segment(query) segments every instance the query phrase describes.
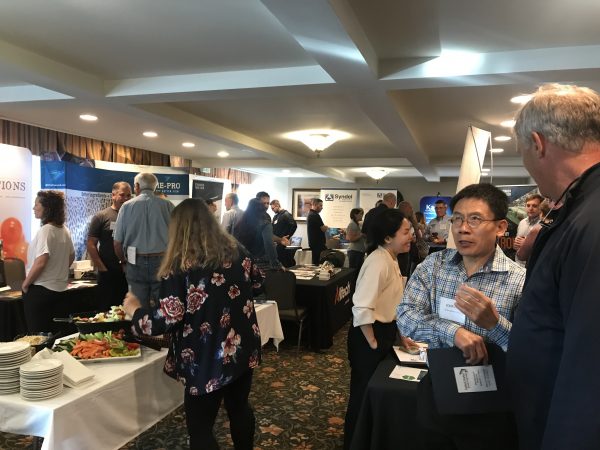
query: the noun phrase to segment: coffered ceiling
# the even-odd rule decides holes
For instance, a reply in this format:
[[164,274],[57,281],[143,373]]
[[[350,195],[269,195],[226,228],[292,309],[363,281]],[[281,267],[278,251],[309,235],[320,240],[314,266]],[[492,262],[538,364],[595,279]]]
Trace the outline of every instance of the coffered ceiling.
[[[116,0],[92,1],[70,0],[3,0],[0,4],[0,117],[187,158],[196,166],[245,168],[275,176],[321,176],[352,183],[363,176],[367,167],[395,168],[390,177],[421,177],[433,183],[443,177],[457,177],[468,125],[489,130],[493,136],[511,133],[499,123],[512,117],[517,106],[509,102],[510,97],[532,91],[542,82],[572,82],[600,89],[600,2],[589,0],[420,1],[380,0]],[[318,157],[304,145],[284,137],[289,131],[332,127],[350,133],[351,138],[335,143]],[[520,177],[527,176],[511,141],[496,145],[506,150],[494,156],[494,177]],[[91,123],[79,120],[80,113],[96,114],[98,121]],[[159,134],[151,140],[141,134],[148,129]],[[196,143],[194,148],[181,147],[185,141]],[[226,159],[216,156],[221,150],[230,154]]]

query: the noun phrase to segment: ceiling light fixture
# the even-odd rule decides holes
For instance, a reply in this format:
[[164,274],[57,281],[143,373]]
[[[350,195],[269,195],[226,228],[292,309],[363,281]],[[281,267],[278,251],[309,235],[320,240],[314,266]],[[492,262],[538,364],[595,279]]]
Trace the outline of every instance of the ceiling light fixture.
[[186,148],[191,148],[195,147],[195,143],[191,142],[184,142],[183,141],[182,146]]
[[511,137],[509,136],[497,136],[493,139],[498,142],[503,142],[511,140]]
[[158,134],[156,132],[152,131],[145,131],[144,133],[143,131],[143,136],[150,138],[154,138],[158,136]]
[[389,170],[381,168],[372,168],[366,170],[366,174],[378,182],[390,172]]
[[350,134],[339,130],[317,129],[312,130],[304,130],[287,133],[284,137],[302,142],[303,143],[319,156],[322,151],[326,149],[339,140],[350,138]]
[[503,153],[504,151],[504,149],[502,148],[494,148],[490,149],[490,152],[493,153]]
[[222,158],[225,158],[229,156],[229,153],[225,151],[221,151],[217,153],[218,156]]
[[513,119],[509,119],[511,120],[506,120],[501,122],[500,125],[503,127],[510,128],[514,127],[515,123],[515,120]]
[[93,122],[98,120],[98,117],[94,115],[90,114],[82,114],[79,116],[81,120]]
[[290,170],[288,169],[283,169],[282,172],[288,174],[290,173]]
[[532,95],[520,95],[518,96],[513,97],[509,100],[513,103],[518,104],[524,104],[528,102],[532,97]]

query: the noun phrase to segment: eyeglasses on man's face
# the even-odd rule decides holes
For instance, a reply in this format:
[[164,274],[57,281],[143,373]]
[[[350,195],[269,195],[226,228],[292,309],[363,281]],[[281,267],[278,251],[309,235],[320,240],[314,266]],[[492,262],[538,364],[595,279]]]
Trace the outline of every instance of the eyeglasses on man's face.
[[450,220],[453,226],[457,227],[461,227],[465,221],[470,228],[476,228],[480,226],[484,222],[492,222],[497,221],[502,219],[485,219],[477,215],[470,215],[465,218],[463,215],[457,214],[453,214]]

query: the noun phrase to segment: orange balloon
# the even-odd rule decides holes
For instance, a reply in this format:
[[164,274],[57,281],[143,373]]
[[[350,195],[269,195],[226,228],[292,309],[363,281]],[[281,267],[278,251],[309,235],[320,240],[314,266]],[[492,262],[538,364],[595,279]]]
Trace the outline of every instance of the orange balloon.
[[27,259],[28,243],[23,240],[23,236],[21,236],[21,240],[15,244],[7,245],[4,246],[4,251],[5,257],[21,259],[26,265]]
[[13,217],[8,217],[10,218],[5,219],[0,226],[0,234],[2,237],[5,246],[11,244],[15,244],[20,241],[23,237],[23,228],[21,222],[17,219]]

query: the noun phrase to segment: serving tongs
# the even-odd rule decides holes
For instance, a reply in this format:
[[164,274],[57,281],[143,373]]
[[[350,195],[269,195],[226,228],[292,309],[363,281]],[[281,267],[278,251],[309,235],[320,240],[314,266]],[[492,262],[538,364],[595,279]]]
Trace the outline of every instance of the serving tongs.
[[151,337],[137,336],[130,332],[125,332],[122,338],[125,342],[137,343],[148,348],[152,349],[156,351],[160,351],[162,349],[162,345],[153,338]]

